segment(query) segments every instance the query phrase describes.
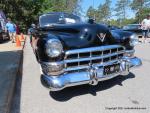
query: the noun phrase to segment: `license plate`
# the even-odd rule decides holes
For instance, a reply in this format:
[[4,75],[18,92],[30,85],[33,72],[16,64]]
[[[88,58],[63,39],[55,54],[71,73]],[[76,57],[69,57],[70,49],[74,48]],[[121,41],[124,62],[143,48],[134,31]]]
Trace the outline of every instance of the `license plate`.
[[119,72],[120,70],[120,64],[114,64],[112,65],[104,66],[104,75],[107,75]]

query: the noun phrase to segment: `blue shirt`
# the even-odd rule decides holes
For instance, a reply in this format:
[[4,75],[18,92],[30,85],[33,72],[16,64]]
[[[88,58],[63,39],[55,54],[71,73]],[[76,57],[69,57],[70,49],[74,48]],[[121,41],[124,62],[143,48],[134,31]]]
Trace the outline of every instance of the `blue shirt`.
[[16,32],[16,30],[15,25],[9,22],[6,24],[6,26],[7,30],[12,33],[15,32]]

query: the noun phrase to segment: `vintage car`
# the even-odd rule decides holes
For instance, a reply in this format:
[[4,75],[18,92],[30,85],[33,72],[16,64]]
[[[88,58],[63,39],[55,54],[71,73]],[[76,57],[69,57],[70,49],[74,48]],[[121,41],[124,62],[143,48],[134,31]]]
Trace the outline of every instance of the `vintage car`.
[[0,42],[2,42],[6,40],[9,40],[10,39],[9,36],[8,32],[5,31],[6,18],[3,12],[0,10]]
[[81,18],[75,15],[61,12],[56,12],[54,13],[50,13],[44,14],[39,17],[39,26],[31,33],[34,37],[32,40],[32,45],[36,58],[40,65],[41,69],[41,81],[44,86],[50,89],[50,91],[59,91],[67,87],[80,85],[84,84],[97,85],[99,81],[102,81],[110,79],[120,75],[124,76],[129,74],[130,69],[141,66],[142,64],[141,60],[134,55],[135,49],[134,51],[134,46],[138,43],[138,39],[136,35],[132,33],[122,34],[117,33],[117,31],[111,31],[103,25],[97,24],[90,19],[88,22],[84,22]]
[[7,32],[0,27],[0,42],[2,42],[10,39],[9,36],[8,32]]
[[107,27],[112,30],[116,30],[121,29],[120,27],[113,25],[108,25]]
[[129,24],[125,26],[124,25],[123,30],[132,32],[137,34],[138,38],[142,38],[143,36],[143,31],[141,27],[141,24]]

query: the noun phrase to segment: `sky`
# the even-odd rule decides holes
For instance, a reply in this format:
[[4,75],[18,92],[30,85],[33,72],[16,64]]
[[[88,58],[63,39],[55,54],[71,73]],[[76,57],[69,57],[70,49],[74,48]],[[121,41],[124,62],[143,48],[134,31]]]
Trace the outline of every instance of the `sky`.
[[[82,3],[81,4],[83,12],[86,14],[87,11],[90,6],[93,6],[93,3],[94,5],[94,8],[96,8],[100,5],[98,4],[104,4],[105,0],[86,0],[82,0]],[[131,11],[129,8],[127,11],[127,18],[131,18],[135,16],[136,15],[132,12],[134,11]],[[114,8],[117,1],[118,0],[112,0],[112,2],[111,7]],[[116,19],[116,17],[113,17],[113,19]],[[92,2],[94,1],[94,3]]]

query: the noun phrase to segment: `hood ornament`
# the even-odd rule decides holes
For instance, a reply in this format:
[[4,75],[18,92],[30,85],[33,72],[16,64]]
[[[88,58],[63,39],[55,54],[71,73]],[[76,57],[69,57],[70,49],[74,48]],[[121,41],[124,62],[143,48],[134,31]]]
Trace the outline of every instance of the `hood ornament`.
[[97,34],[97,37],[101,40],[99,41],[104,42],[106,35],[106,33],[101,33]]

